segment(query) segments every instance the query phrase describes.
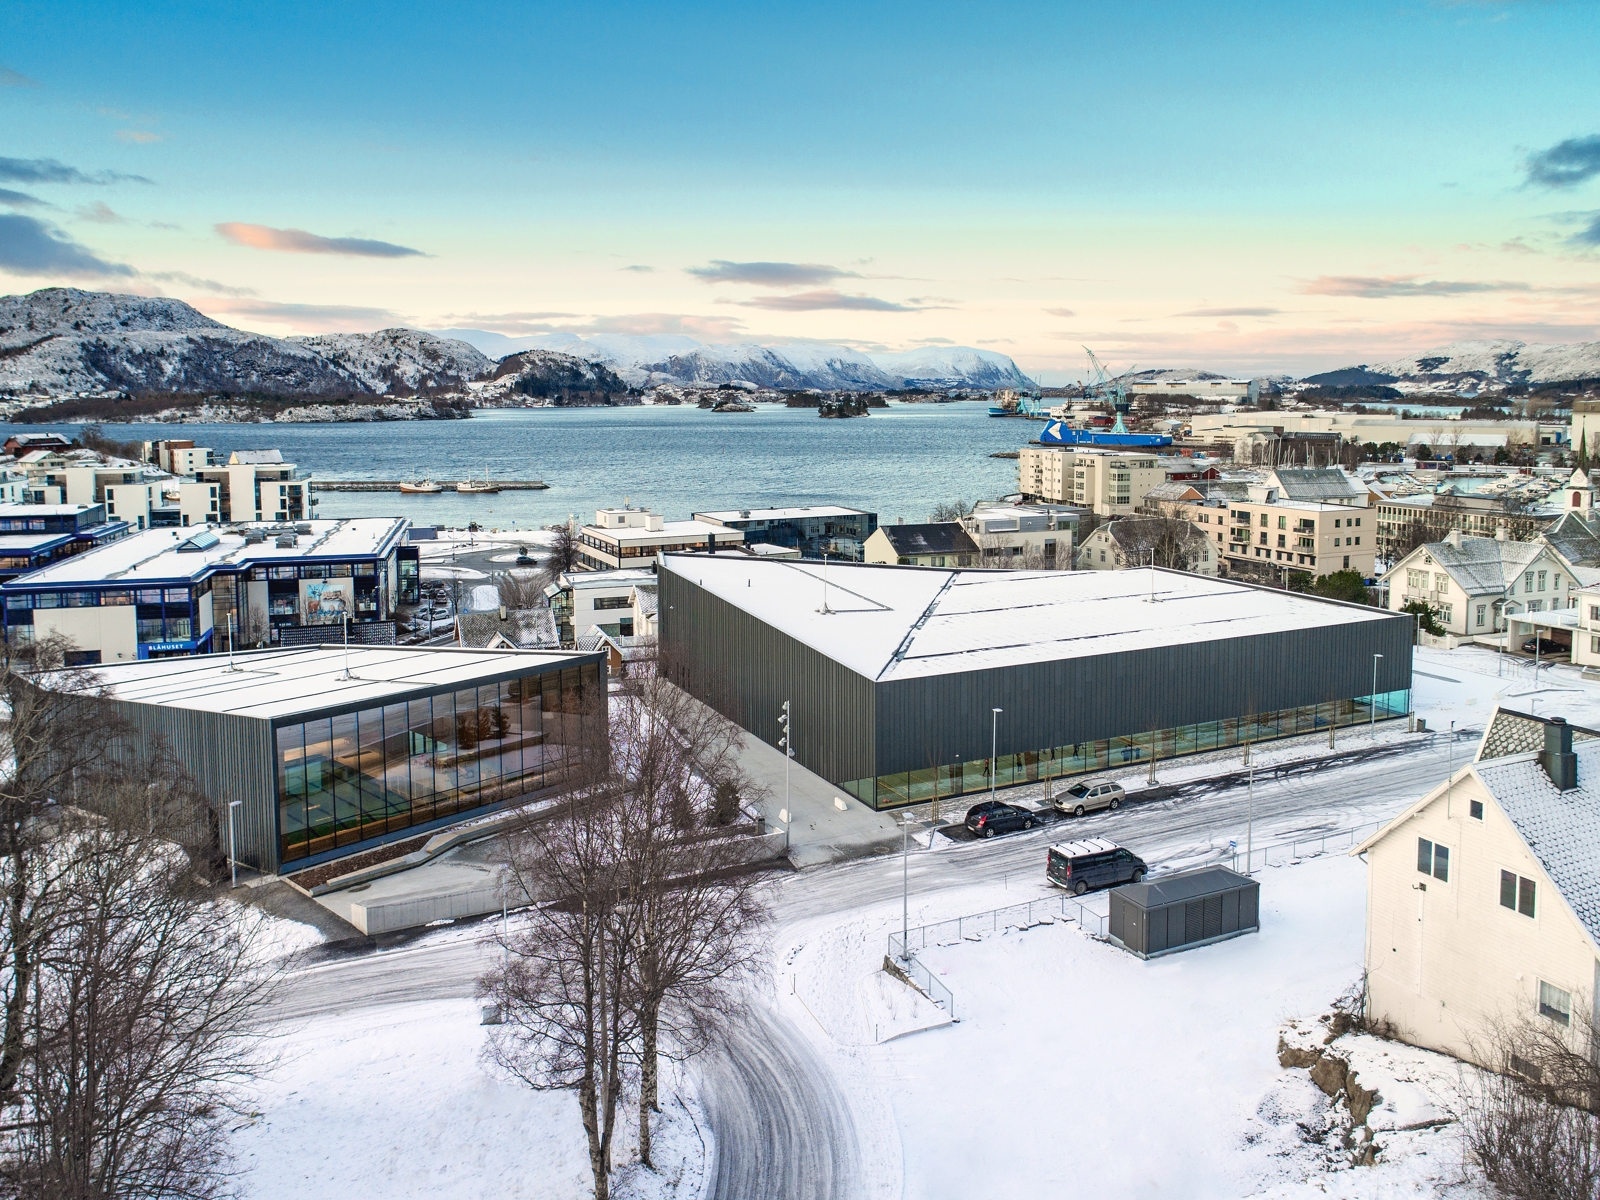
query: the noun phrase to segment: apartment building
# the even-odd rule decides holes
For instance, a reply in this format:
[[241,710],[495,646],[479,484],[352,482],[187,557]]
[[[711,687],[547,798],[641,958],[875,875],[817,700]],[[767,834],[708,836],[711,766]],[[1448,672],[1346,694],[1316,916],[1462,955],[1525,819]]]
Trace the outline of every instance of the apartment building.
[[1017,505],[1000,502],[985,502],[977,505],[972,513],[960,519],[959,524],[978,549],[977,565],[985,566],[1064,566],[1071,563],[1080,510],[1046,505]]
[[741,530],[746,545],[767,545],[799,550],[803,558],[841,557],[859,561],[862,556],[862,546],[878,526],[877,514],[840,506],[817,505],[776,508],[731,510],[693,513],[692,519]]
[[1141,453],[1103,449],[1062,447],[1033,444],[1023,447],[1019,454],[1019,490],[1025,499],[1088,508],[1101,517],[1124,516],[1134,513],[1148,491],[1167,480],[1173,471],[1187,465],[1184,460]]
[[882,526],[865,542],[864,561],[871,564],[934,567],[963,567],[975,565],[979,562],[979,548],[959,522],[939,522],[919,524],[899,524]]
[[1220,551],[1224,571],[1235,576],[1281,575],[1292,570],[1319,576],[1342,570],[1358,570],[1364,578],[1373,576],[1375,559],[1374,526],[1367,488],[1338,468],[1281,468],[1268,473],[1265,482],[1248,485],[1244,500],[1214,501],[1188,507],[1185,513]]
[[743,544],[746,536],[742,530],[705,520],[667,522],[663,516],[648,509],[625,507],[597,510],[594,524],[583,526],[579,534],[579,564],[584,570],[604,571],[643,566],[653,567],[655,556],[663,552],[735,549]]
[[233,452],[224,465],[198,467],[192,480],[184,480],[179,487],[181,525],[191,525],[262,521],[297,522],[312,516],[315,500],[310,494],[310,473],[284,461],[278,450],[246,450]]
[[583,570],[563,573],[545,589],[561,646],[570,646],[595,627],[620,637],[654,632],[656,619],[656,577],[652,566],[616,570]]

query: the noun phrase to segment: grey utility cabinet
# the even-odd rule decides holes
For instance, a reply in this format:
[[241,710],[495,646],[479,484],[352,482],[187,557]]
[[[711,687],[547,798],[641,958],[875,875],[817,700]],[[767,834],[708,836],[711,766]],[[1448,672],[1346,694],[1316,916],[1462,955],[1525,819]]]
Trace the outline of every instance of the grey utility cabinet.
[[1153,881],[1121,886],[1110,892],[1110,940],[1142,958],[1150,958],[1223,940],[1259,929],[1259,883],[1224,867],[1211,867],[1163,876]]

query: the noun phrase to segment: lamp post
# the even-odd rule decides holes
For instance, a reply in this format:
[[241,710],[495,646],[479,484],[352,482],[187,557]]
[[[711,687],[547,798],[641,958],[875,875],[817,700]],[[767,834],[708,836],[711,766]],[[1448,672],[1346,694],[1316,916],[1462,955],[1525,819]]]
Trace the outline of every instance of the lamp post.
[[1252,760],[1248,770],[1247,799],[1247,846],[1246,875],[1251,874],[1253,853],[1253,785],[1254,763]]
[[1382,659],[1384,655],[1380,653],[1374,653],[1372,684],[1372,690],[1369,696],[1369,733],[1375,740],[1375,728],[1378,660]]
[[991,802],[995,797],[995,793],[997,773],[997,719],[1004,709],[996,707],[992,709],[992,737],[990,767],[991,785]]
[[792,822],[790,807],[790,762],[792,755],[790,720],[791,703],[787,700],[783,703],[779,723],[783,733],[778,744],[785,754],[785,804],[780,816],[785,826],[785,854],[790,850],[790,826]]
[[243,802],[238,800],[229,801],[228,811],[229,825],[229,857],[231,872],[231,887],[237,888],[237,869],[234,812]]
[[908,841],[910,818],[911,814],[907,812],[901,815],[903,838],[903,917],[902,940],[902,961],[909,960],[908,931]]

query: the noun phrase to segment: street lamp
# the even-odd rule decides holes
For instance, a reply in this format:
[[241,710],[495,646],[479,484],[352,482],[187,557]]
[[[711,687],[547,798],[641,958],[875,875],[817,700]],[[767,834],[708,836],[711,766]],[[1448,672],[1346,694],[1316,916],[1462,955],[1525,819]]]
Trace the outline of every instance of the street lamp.
[[792,822],[790,807],[790,761],[792,757],[790,722],[791,703],[787,700],[783,703],[779,723],[783,731],[778,747],[784,751],[785,759],[785,805],[779,814],[785,825],[785,854],[790,848],[790,826]]
[[1374,653],[1372,684],[1372,690],[1369,696],[1369,733],[1375,740],[1375,728],[1378,660],[1382,659],[1384,655],[1380,653]]
[[990,764],[991,786],[991,802],[995,797],[995,792],[997,772],[997,719],[1004,709],[996,707],[992,709],[992,739]]
[[908,929],[908,841],[911,812],[900,814],[903,834],[903,917],[902,940],[902,961],[909,960]]
[[229,802],[228,810],[229,826],[229,858],[231,870],[231,887],[237,888],[237,869],[234,810],[241,806],[242,801],[234,800]]

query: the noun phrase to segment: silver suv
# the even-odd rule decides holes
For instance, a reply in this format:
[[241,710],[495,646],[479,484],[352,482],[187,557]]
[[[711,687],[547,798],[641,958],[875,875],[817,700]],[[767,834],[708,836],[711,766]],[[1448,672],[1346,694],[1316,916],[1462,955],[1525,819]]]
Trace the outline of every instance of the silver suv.
[[1055,807],[1060,811],[1081,817],[1088,812],[1103,809],[1117,810],[1125,799],[1125,792],[1121,785],[1113,781],[1091,780],[1076,783],[1054,798]]

